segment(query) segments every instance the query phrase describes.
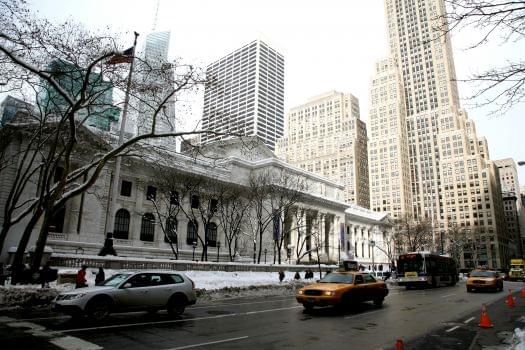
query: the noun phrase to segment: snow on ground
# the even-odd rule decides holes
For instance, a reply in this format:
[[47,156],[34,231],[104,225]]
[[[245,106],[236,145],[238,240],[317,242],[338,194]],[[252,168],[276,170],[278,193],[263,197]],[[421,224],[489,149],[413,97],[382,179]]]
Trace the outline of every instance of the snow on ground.
[[[194,281],[197,289],[214,290],[229,287],[241,287],[271,285],[279,285],[278,272],[251,272],[247,271],[237,272],[213,271],[180,271]],[[98,269],[92,268],[88,268],[86,275],[89,286],[95,286],[95,277]],[[63,291],[71,289],[75,286],[69,284],[63,284],[57,285],[55,281],[49,286]],[[294,281],[295,272],[285,271],[285,277],[284,282],[290,282]],[[77,269],[59,269],[59,274],[76,274]],[[120,271],[116,270],[105,269],[105,277],[108,278]],[[304,273],[301,273],[302,277],[304,277]]]

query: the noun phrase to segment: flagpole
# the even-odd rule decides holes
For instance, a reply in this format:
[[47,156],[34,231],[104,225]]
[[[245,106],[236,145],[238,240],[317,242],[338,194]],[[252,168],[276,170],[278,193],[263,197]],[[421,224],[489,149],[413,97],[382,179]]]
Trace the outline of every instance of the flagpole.
[[[119,187],[121,164],[121,156],[116,156],[115,168],[112,181],[110,203],[110,209],[108,212],[107,227],[108,233],[113,232],[115,219],[117,199]],[[124,138],[127,115],[130,96],[129,93],[131,85],[137,39],[140,33],[134,32],[133,56],[130,64],[130,68],[127,83],[123,111],[120,126],[118,146],[122,145]],[[112,238],[111,236],[106,238]]]

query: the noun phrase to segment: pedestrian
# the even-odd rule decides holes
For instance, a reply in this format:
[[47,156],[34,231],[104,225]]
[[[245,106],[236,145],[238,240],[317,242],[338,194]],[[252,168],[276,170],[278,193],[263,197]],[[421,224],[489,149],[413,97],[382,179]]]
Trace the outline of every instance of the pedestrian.
[[279,281],[282,282],[284,279],[285,275],[283,270],[281,268],[278,273],[279,277]]
[[87,284],[86,275],[87,265],[82,265],[81,269],[77,272],[76,281],[76,288],[81,288],[89,286]]
[[102,283],[105,279],[105,273],[102,267],[99,267],[99,270],[97,274],[96,273],[95,281],[95,285],[98,285]]
[[50,267],[50,261],[48,260],[45,264],[40,270],[39,279],[40,277],[41,287],[43,288],[47,288],[49,287],[49,283],[51,280],[52,271]]
[[299,272],[297,271],[294,276],[295,281],[296,280],[300,280],[301,278]]

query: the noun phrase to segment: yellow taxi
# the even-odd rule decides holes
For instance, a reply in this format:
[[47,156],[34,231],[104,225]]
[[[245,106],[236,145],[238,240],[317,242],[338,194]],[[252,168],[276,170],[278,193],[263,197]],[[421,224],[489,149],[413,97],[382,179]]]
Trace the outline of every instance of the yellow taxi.
[[357,271],[339,271],[328,274],[321,280],[314,284],[308,285],[298,290],[296,296],[296,300],[303,305],[306,310],[310,310],[316,306],[347,306],[357,302],[373,301],[376,306],[382,306],[385,297],[388,295],[388,288],[384,282],[376,280],[371,274]]
[[503,277],[496,271],[487,270],[481,269],[477,269],[470,272],[468,279],[466,283],[467,292],[471,292],[474,290],[482,290],[503,291]]

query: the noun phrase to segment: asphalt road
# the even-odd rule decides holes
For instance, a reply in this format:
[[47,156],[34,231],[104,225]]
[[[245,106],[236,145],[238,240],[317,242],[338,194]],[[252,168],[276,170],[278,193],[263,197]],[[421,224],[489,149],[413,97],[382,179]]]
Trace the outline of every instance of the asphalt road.
[[[19,314],[8,315],[9,319],[0,317],[0,344],[8,335],[11,341],[3,344],[16,344],[14,333],[24,330],[40,340],[41,348],[48,348],[49,343],[57,345],[63,349],[161,349],[165,350],[186,349],[387,349],[395,347],[396,339],[401,338],[408,344],[423,344],[428,335],[439,329],[451,339],[445,349],[468,349],[476,333],[471,330],[479,320],[479,311],[483,303],[489,304],[505,297],[506,293],[467,293],[463,282],[456,286],[422,290],[391,289],[382,308],[375,308],[372,303],[365,303],[351,310],[342,311],[331,308],[315,309],[307,314],[292,296],[286,297],[229,300],[210,304],[198,304],[187,309],[184,315],[176,319],[170,319],[164,311],[153,315],[145,313],[115,314],[102,323],[72,321],[69,317],[54,314],[30,315]],[[505,288],[521,289],[522,283],[506,283]],[[426,343],[433,343],[431,338]]]

